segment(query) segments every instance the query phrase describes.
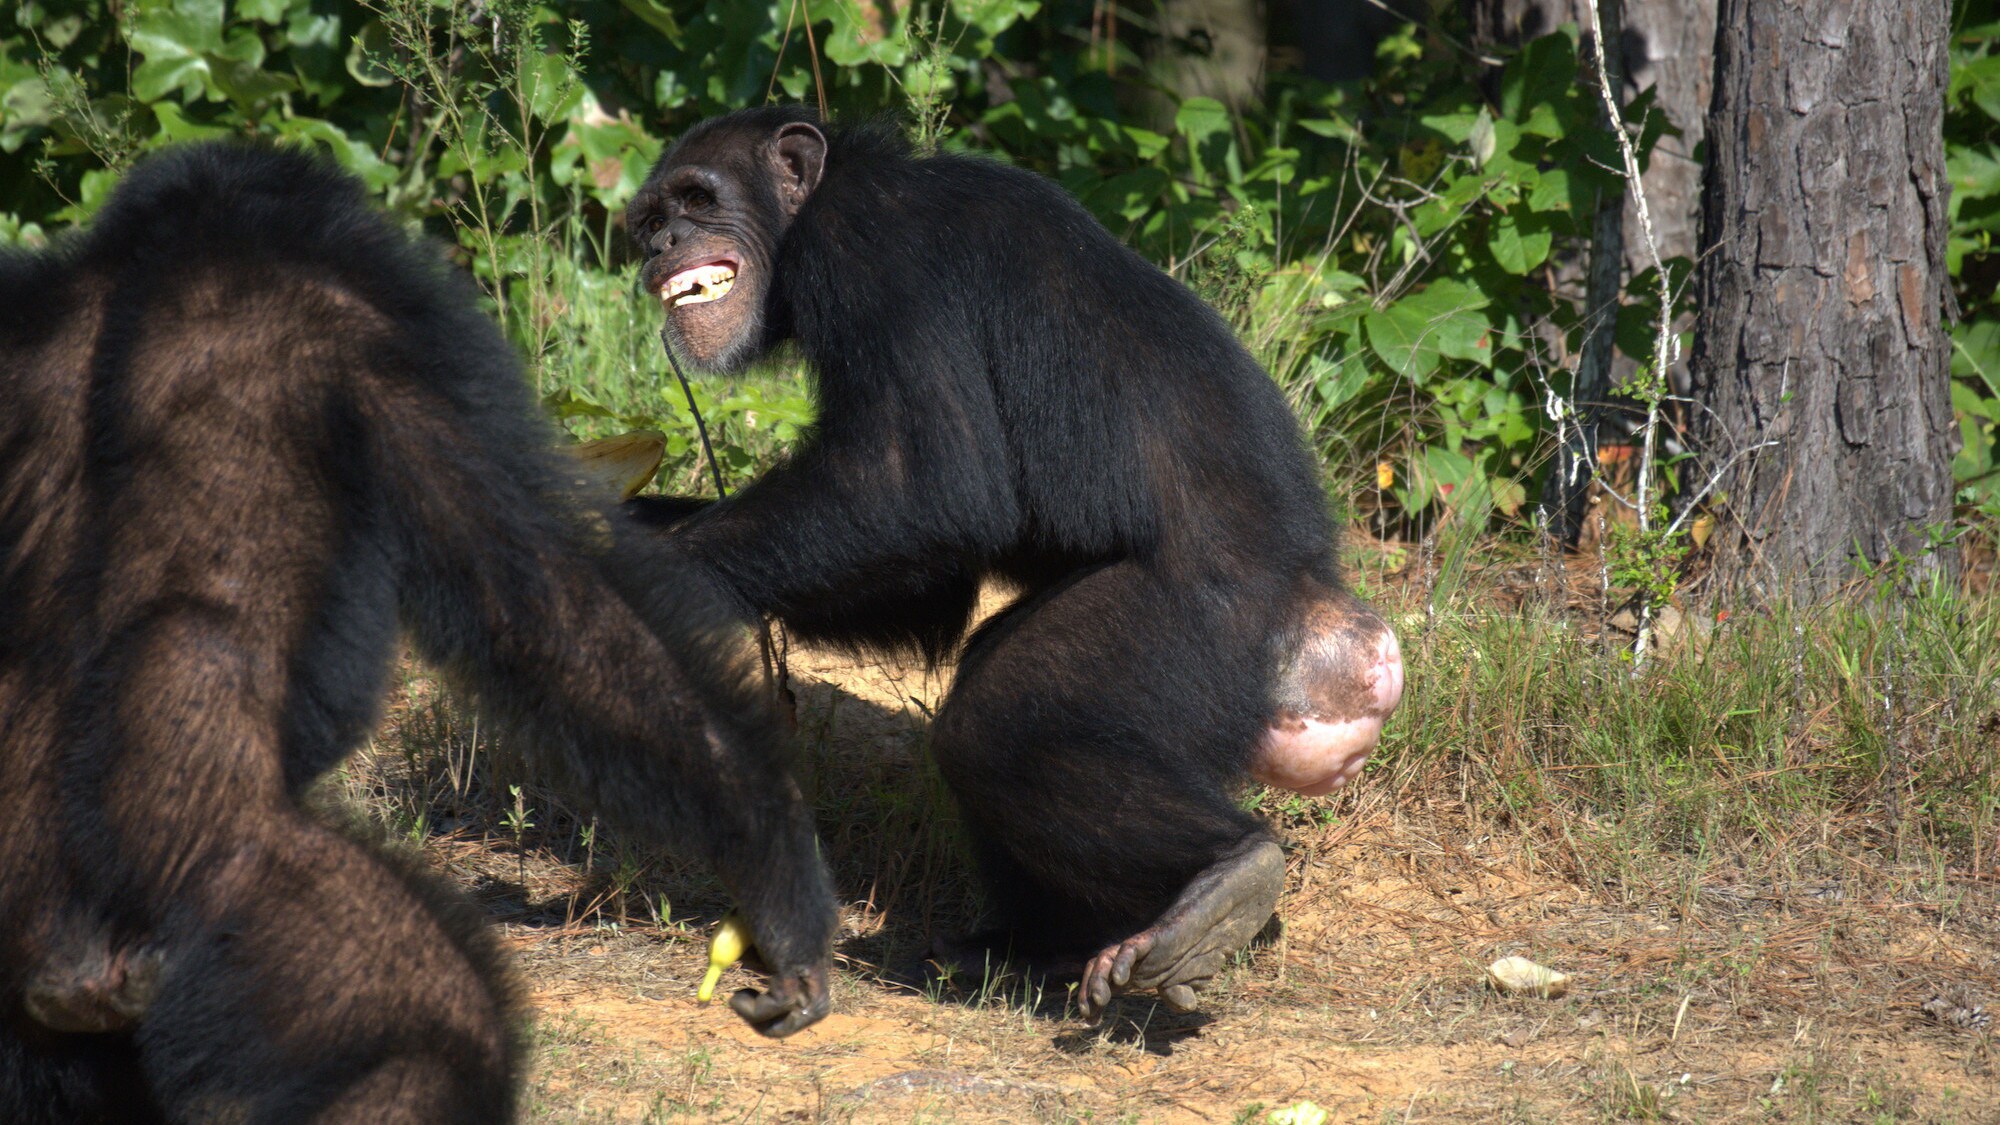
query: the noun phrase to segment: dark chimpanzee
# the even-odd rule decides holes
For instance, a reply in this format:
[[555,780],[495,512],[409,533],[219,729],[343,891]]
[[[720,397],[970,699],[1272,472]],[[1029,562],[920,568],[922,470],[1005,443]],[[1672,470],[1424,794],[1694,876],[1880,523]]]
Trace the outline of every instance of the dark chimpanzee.
[[0,256],[0,895],[0,1121],[495,1122],[510,1118],[517,1060],[510,1001],[489,940],[449,902],[299,807],[301,794],[370,732],[386,687],[400,624],[425,656],[475,688],[488,711],[516,724],[561,785],[636,837],[688,846],[721,871],[775,974],[770,993],[740,992],[736,1009],[769,1034],[787,1034],[825,1013],[833,899],[741,612],[584,482],[536,414],[515,357],[434,249],[408,241],[366,206],[358,184],[299,154],[217,145],[183,149],[146,162],[128,176],[87,233],[46,254]]
[[669,343],[700,370],[733,371],[784,341],[795,341],[816,377],[818,424],[789,460],[721,503],[654,500],[645,516],[723,577],[750,609],[776,614],[803,638],[945,656],[964,636],[982,579],[1011,584],[1020,597],[970,639],[933,731],[934,752],[968,825],[996,916],[979,945],[1005,945],[1041,964],[1080,966],[1086,1015],[1123,990],[1152,989],[1177,1008],[1271,917],[1283,880],[1283,856],[1269,833],[1231,799],[1245,775],[1317,795],[1356,777],[1402,689],[1401,655],[1391,630],[1341,585],[1316,470],[1281,394],[1220,318],[1188,290],[1115,240],[1056,185],[1025,171],[957,154],[917,158],[887,126],[821,127],[809,110],[767,106],[696,125],[661,160],[627,214],[647,258],[641,280],[664,303]]

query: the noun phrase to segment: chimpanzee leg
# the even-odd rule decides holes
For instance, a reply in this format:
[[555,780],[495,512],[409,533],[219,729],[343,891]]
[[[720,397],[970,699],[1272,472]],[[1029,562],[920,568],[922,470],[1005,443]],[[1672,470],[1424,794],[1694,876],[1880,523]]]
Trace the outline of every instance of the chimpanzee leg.
[[491,1122],[511,1118],[515,1067],[511,1004],[498,976],[498,954],[468,907],[440,902],[354,842],[292,811],[286,801],[258,814],[262,832],[240,841],[197,892],[171,904],[162,934],[170,951],[149,1009],[133,1035],[151,1088],[174,1120],[339,1123]]
[[1255,640],[1236,637],[1213,608],[1134,563],[1119,563],[1087,574],[1017,606],[974,639],[935,727],[933,749],[973,836],[1000,925],[1017,953],[1040,959],[1075,959],[1087,965],[1081,1002],[1088,1015],[1121,991],[1156,988],[1175,1007],[1193,1005],[1192,986],[1210,978],[1269,920],[1283,882],[1283,856],[1264,828],[1231,800],[1260,727],[1268,664]]
[[87,925],[63,927],[27,982],[23,1010],[47,1032],[126,1032],[143,1088],[171,1121],[330,1122],[500,1121],[512,1110],[514,1054],[509,997],[497,974],[497,956],[476,920],[445,909],[413,879],[299,811],[285,785],[284,720],[265,689],[266,637],[238,614],[196,601],[161,599],[110,638],[92,677],[104,705],[81,722],[78,741],[97,752],[76,757],[72,779],[76,821],[63,827],[80,877],[89,877],[77,913],[122,920],[96,933]]

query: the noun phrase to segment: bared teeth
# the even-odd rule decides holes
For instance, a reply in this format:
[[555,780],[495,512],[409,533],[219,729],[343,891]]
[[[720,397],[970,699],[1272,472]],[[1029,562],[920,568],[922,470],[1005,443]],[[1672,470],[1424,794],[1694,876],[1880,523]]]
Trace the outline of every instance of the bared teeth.
[[682,305],[714,301],[727,294],[733,285],[735,274],[734,268],[721,262],[683,270],[669,277],[660,290],[660,297],[664,305],[670,308]]

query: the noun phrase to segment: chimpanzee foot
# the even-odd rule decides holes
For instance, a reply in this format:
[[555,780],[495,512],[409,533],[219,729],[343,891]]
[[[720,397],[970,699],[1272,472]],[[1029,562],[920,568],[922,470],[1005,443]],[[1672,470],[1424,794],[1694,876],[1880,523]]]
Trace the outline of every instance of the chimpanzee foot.
[[1196,877],[1159,919],[1142,932],[1101,950],[1086,963],[1078,990],[1079,1007],[1086,1020],[1098,1017],[1114,995],[1156,989],[1164,1003],[1175,1011],[1191,1011],[1197,1004],[1194,986],[1210,981],[1271,918],[1285,878],[1282,849],[1266,836],[1249,838]]
[[99,948],[67,961],[51,961],[27,981],[23,996],[23,1005],[31,1019],[55,1031],[73,1033],[102,1033],[130,1030],[141,1020],[155,996],[163,956],[156,949],[118,950]]

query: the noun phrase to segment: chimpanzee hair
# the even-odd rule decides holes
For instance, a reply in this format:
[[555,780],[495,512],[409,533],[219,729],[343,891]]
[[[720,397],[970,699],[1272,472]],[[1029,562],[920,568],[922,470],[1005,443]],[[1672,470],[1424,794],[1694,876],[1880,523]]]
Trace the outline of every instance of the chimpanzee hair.
[[766,1031],[783,1035],[823,1015],[833,899],[743,616],[705,574],[636,530],[564,454],[533,403],[516,357],[440,253],[372,210],[355,180],[297,151],[210,143],[153,156],[130,172],[88,229],[44,253],[0,255],[0,649],[0,1013],[0,1115],[11,1121],[163,1120],[492,1122],[510,1118],[519,1069],[515,1006],[488,941],[429,884],[301,808],[301,795],[374,729],[400,634],[501,718],[553,784],[633,840],[675,845],[715,866],[750,920],[774,984],[745,1011]]

